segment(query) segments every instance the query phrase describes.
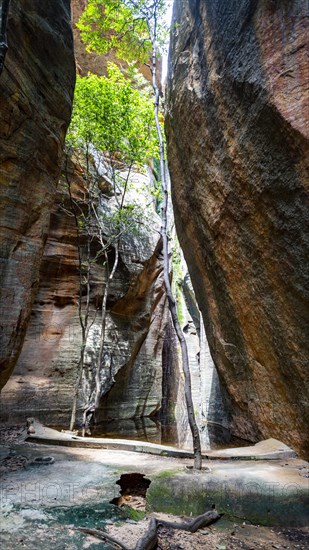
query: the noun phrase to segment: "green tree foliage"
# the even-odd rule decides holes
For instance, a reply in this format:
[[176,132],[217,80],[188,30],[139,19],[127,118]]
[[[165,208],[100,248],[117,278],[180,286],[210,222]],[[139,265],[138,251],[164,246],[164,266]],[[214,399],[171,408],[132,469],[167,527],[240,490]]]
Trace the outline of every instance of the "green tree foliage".
[[148,62],[153,48],[152,37],[149,32],[149,25],[153,31],[155,18],[156,38],[161,46],[165,45],[168,30],[164,22],[163,16],[167,8],[168,2],[161,0],[88,0],[87,6],[80,19],[78,25],[83,40],[87,45],[88,50],[103,54],[113,49],[118,57],[127,61]]
[[155,124],[151,96],[148,86],[144,86],[140,89],[135,89],[129,79],[124,76],[115,64],[108,64],[108,77],[101,77],[91,74],[86,77],[77,77],[74,100],[72,119],[67,138],[67,143],[80,148],[92,146],[95,150],[106,152],[112,156],[116,155],[125,164],[129,166],[133,164],[141,166],[152,156],[157,153]]

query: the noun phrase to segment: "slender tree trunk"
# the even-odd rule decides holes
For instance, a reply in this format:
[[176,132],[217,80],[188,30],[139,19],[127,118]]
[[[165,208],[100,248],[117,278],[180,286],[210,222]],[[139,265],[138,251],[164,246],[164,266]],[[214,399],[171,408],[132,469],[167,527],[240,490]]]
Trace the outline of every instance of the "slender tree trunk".
[[[83,275],[81,243],[79,221],[77,210],[78,206],[73,198],[71,191],[71,187],[68,175],[67,163],[68,161],[68,155],[66,155],[65,173],[68,189],[72,212],[74,217],[76,227],[77,235],[78,267],[79,273],[79,286],[78,309],[79,321],[82,334],[82,341],[80,351],[80,357],[77,369],[77,376],[74,387],[73,399],[70,423],[71,432],[74,428],[76,420],[77,402],[81,384],[84,368],[84,361],[86,345],[90,327],[89,326],[90,291],[91,261],[91,248],[90,235],[86,227],[87,237],[87,267],[85,275]],[[86,300],[83,318],[82,292],[84,285],[86,288]],[[88,151],[87,154],[87,180],[89,175],[88,162]],[[88,201],[88,218],[90,211],[90,206]],[[89,185],[89,194],[91,191]]]
[[[105,247],[106,271],[106,281],[103,295],[101,311],[101,327],[100,344],[95,373],[95,386],[94,401],[93,405],[89,402],[87,411],[93,409],[92,414],[94,415],[99,406],[101,394],[101,371],[103,360],[105,341],[107,306],[107,302],[110,286],[118,266],[119,256],[119,244],[120,236],[122,232],[119,226],[117,226],[114,246],[115,256],[114,262],[111,271],[109,270],[107,248],[104,244],[103,233],[100,224],[98,213],[93,205],[93,211],[99,230],[99,238],[103,250]],[[113,173],[112,178],[114,189],[114,197],[120,213],[123,207],[133,163],[130,164],[128,170],[124,185],[124,188],[120,202],[117,196],[116,177],[112,158],[110,155],[110,163]],[[86,419],[87,412],[85,412],[85,417]]]
[[7,41],[7,21],[9,8],[10,0],[0,0],[0,76],[3,70],[5,57],[8,48]]
[[[98,357],[96,361],[94,377],[89,381],[86,393],[86,404],[83,411],[82,430],[82,436],[85,436],[86,431],[99,405],[101,394],[101,372],[104,355],[105,338],[107,307],[107,302],[110,286],[118,266],[119,256],[119,241],[123,230],[117,227],[116,234],[112,236],[109,242],[105,242],[103,233],[102,224],[95,203],[96,201],[93,192],[93,188],[89,185],[87,201],[88,210],[87,219],[83,218],[87,229],[90,220],[95,221],[94,228],[92,222],[86,232],[87,244],[87,270],[84,283],[80,280],[79,313],[80,324],[82,329],[82,342],[80,354],[80,361],[78,367],[78,373],[75,386],[70,427],[71,431],[75,423],[78,394],[80,390],[84,369],[84,357],[89,331],[93,323],[89,324],[90,288],[90,264],[91,260],[90,253],[90,244],[93,237],[93,230],[96,238],[98,238],[101,245],[101,249],[96,258],[104,254],[106,263],[106,280],[103,293],[101,311],[101,319],[100,342]],[[121,199],[120,201],[117,196],[116,178],[114,171],[113,172],[114,194],[119,213],[123,207],[125,196],[132,167],[132,162],[129,167]],[[114,241],[115,257],[111,272],[109,269],[108,262],[108,250]],[[82,288],[86,283],[86,301],[84,319],[82,313],[82,296],[81,292]],[[72,198],[69,187],[69,191],[78,233],[79,234],[78,216],[76,212],[75,204]],[[79,272],[82,273],[82,262],[80,246],[78,250],[79,260]],[[88,151],[87,153],[87,176],[89,174]]]
[[118,265],[119,253],[119,244],[117,240],[114,247],[115,251],[115,258],[112,269],[109,273],[108,264],[108,256],[106,251],[107,278],[105,286],[101,312],[101,332],[100,345],[98,357],[97,361],[95,381],[95,395],[94,404],[95,410],[98,408],[100,400],[101,394],[101,383],[100,378],[101,370],[101,366],[103,359],[105,340],[106,317],[107,309],[107,301],[110,285],[112,281],[116,271]]
[[[88,322],[89,320],[90,294],[90,244],[88,240],[87,247],[88,245],[86,280],[86,300],[84,320],[82,316],[82,280],[81,282],[82,275],[81,271],[82,267],[81,260],[79,261],[80,281],[80,291],[78,308],[79,310],[79,319],[82,332],[82,341],[80,351],[80,358],[77,371],[77,377],[74,388],[73,400],[70,424],[70,430],[73,431],[76,419],[77,402],[84,370],[84,364],[85,352],[89,330]],[[79,257],[80,255],[80,248],[79,250]]]
[[147,19],[152,45],[152,85],[155,97],[154,102],[154,110],[156,127],[159,143],[160,168],[161,174],[161,181],[163,194],[162,221],[161,232],[163,244],[164,268],[164,282],[173,324],[180,344],[182,359],[182,365],[185,381],[185,397],[189,424],[193,439],[194,465],[195,469],[201,469],[202,465],[202,461],[201,446],[199,432],[196,422],[192,397],[191,384],[191,379],[188,355],[187,344],[178,319],[177,308],[175,299],[172,293],[169,275],[169,256],[167,230],[168,188],[164,145],[164,141],[160,125],[159,116],[160,92],[157,83],[157,52],[156,48],[157,38],[156,34],[157,26],[156,14],[154,14],[153,29],[151,26],[149,19]]
[[82,375],[84,367],[84,359],[85,343],[83,340],[81,347],[80,355],[80,359],[77,367],[78,373],[76,381],[74,387],[73,401],[70,422],[70,430],[71,432],[74,428],[76,419],[77,401],[81,382],[82,378]]

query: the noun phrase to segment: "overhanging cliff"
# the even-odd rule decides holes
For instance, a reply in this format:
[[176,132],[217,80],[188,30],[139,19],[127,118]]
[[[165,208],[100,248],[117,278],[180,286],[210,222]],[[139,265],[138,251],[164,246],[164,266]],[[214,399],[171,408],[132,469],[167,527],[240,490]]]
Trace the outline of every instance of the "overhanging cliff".
[[233,411],[232,428],[237,435],[254,440],[264,437],[276,437],[305,454],[308,450],[308,299],[309,281],[308,264],[309,222],[308,199],[308,95],[308,63],[306,56],[308,32],[305,1],[203,0],[176,0],[171,41],[167,115],[168,153],[177,230],[203,316],[212,354]]

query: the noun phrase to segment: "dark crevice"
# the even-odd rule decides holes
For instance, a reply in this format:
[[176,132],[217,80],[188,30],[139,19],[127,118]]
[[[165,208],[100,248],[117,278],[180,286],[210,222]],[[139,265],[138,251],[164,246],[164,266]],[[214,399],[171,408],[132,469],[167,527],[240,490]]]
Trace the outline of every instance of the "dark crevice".
[[147,491],[151,483],[151,480],[147,479],[144,474],[138,473],[131,473],[127,474],[122,474],[120,479],[115,483],[120,486],[120,496],[113,498],[110,503],[119,506],[128,505],[132,504],[132,500],[136,502],[136,496],[145,500]]

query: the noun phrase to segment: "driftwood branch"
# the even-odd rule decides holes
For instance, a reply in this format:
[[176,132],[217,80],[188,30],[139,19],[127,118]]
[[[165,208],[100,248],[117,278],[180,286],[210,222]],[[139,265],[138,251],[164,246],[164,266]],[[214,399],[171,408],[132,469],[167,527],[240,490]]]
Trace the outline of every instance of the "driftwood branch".
[[[200,529],[213,524],[221,518],[223,514],[219,514],[214,508],[212,510],[194,518],[187,518],[182,522],[170,522],[163,520],[159,520],[155,518],[150,519],[148,530],[138,541],[134,549],[135,550],[154,550],[157,548],[158,540],[158,527],[162,526],[170,528],[182,530],[194,533]],[[111,536],[102,531],[96,529],[82,528],[78,528],[79,531],[89,534],[102,540],[106,540],[117,549],[120,548],[123,550],[131,550],[128,546]]]

